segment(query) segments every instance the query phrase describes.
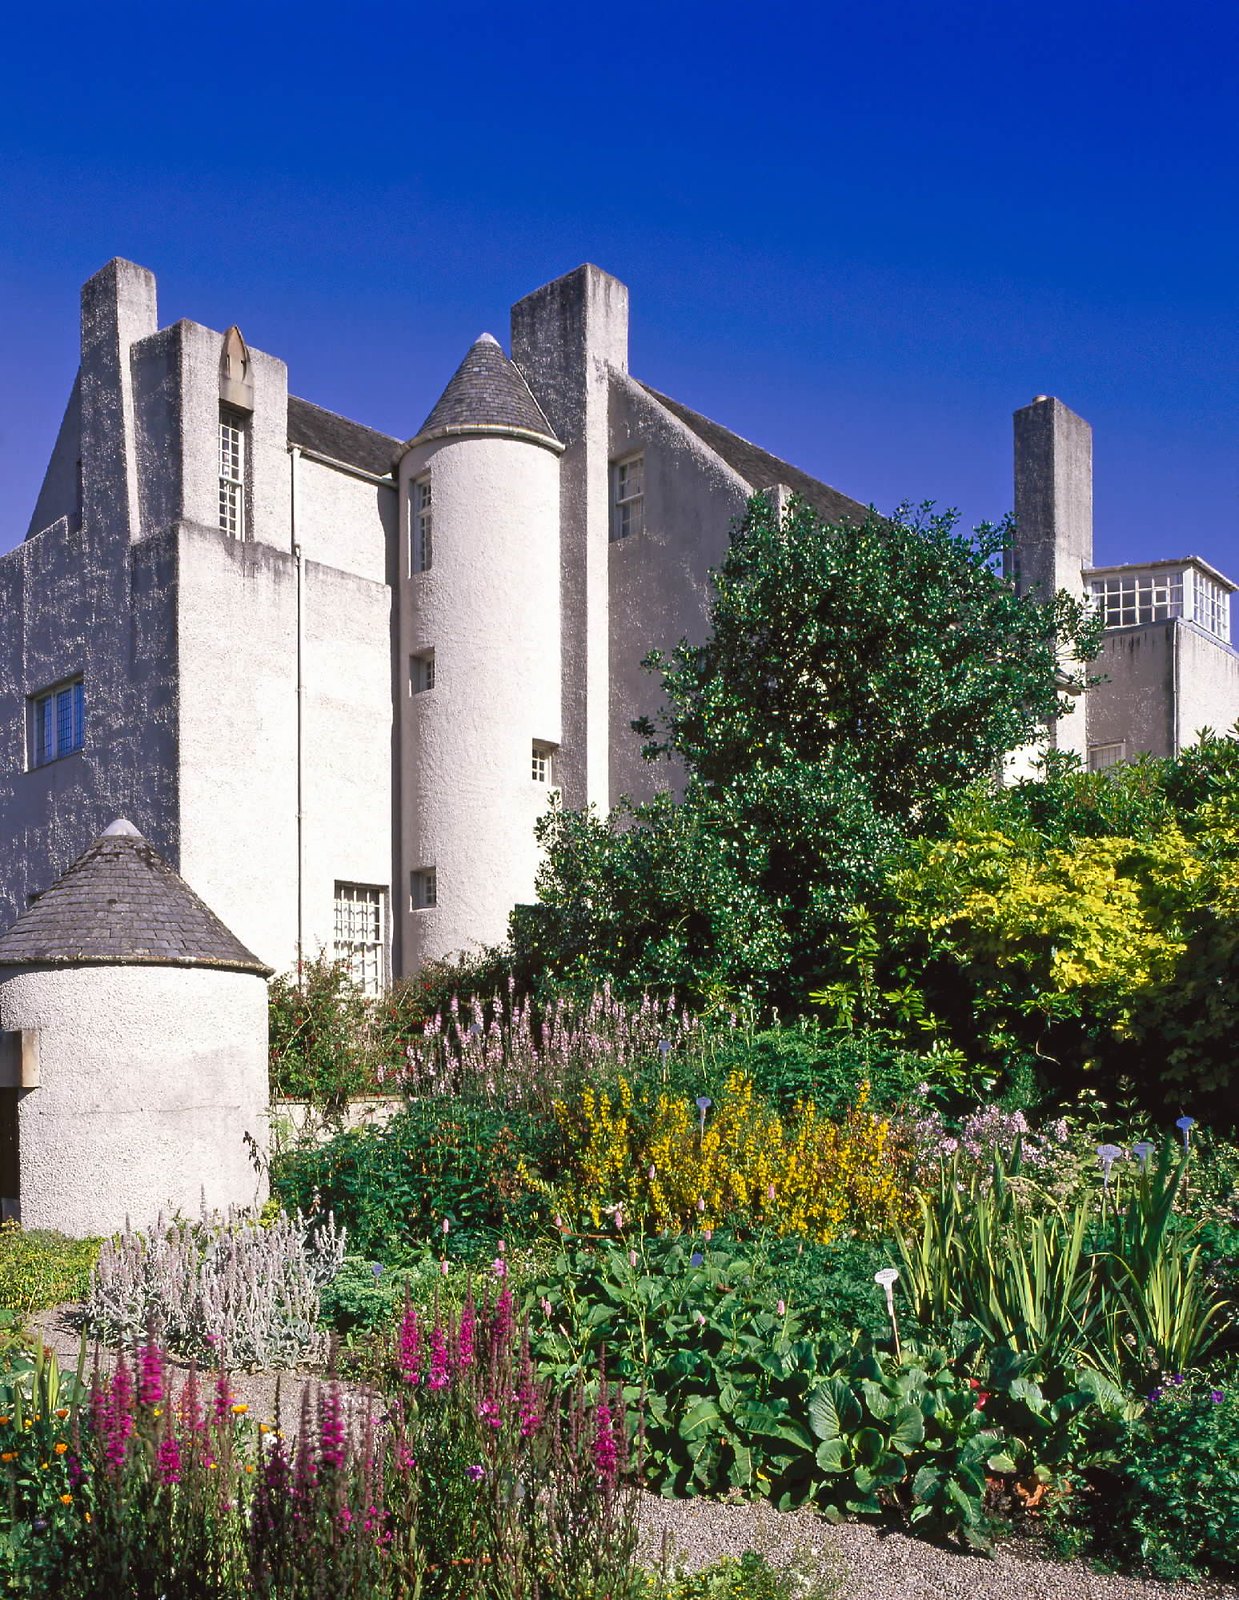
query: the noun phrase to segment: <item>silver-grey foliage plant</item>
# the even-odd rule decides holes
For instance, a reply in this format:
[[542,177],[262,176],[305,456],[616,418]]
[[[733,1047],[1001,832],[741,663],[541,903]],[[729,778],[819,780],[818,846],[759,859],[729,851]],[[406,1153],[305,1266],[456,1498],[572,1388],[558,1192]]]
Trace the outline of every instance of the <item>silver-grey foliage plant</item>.
[[198,1222],[160,1220],[148,1235],[127,1229],[103,1244],[82,1317],[86,1331],[108,1344],[132,1342],[152,1327],[168,1349],[206,1363],[226,1362],[230,1367],[290,1367],[323,1357],[326,1337],[318,1327],[321,1291],[339,1272],[345,1249],[345,1229],[336,1227],[333,1218],[310,1222],[297,1213],[262,1222],[252,1213],[234,1208],[224,1217],[204,1215]]

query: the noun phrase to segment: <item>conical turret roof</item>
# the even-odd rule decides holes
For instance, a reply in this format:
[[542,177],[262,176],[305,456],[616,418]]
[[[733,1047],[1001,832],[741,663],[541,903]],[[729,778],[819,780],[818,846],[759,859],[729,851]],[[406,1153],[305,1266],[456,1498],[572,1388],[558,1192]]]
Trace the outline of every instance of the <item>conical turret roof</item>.
[[271,970],[236,938],[131,823],[121,819],[113,823],[0,938],[0,966],[35,964],[83,964],[204,966],[269,975]]
[[518,367],[507,357],[493,335],[484,332],[472,346],[419,431],[405,448],[432,438],[461,433],[514,433],[531,436],[557,450],[563,448]]

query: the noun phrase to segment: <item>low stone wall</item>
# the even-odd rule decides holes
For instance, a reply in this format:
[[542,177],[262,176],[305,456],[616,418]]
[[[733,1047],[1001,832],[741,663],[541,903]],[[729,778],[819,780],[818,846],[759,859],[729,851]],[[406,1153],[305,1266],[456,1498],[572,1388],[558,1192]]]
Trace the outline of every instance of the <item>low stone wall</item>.
[[339,1112],[328,1112],[310,1102],[290,1099],[273,1101],[269,1109],[271,1148],[274,1153],[310,1137],[323,1144],[342,1131],[355,1128],[380,1128],[407,1105],[404,1097],[375,1097],[352,1100]]

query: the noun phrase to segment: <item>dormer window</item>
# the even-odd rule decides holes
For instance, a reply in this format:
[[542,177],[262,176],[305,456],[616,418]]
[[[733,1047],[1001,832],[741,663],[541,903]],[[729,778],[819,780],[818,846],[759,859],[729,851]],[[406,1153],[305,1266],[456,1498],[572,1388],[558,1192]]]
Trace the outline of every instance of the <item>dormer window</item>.
[[247,419],[240,413],[221,406],[219,422],[219,527],[232,538],[241,539],[246,537],[245,516],[245,480]]
[[612,469],[613,491],[612,524],[612,538],[616,541],[644,531],[644,457],[638,455],[615,463]]

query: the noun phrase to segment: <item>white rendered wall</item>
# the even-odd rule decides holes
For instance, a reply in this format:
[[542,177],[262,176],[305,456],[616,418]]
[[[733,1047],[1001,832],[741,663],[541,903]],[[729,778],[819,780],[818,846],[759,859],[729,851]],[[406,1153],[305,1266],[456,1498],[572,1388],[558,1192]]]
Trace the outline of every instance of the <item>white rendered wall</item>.
[[389,552],[396,540],[397,500],[395,485],[383,486],[300,456],[297,466],[296,536],[307,559],[381,584],[389,581]]
[[[295,963],[298,921],[297,569],[292,556],[255,542],[236,542],[215,531],[182,527],[180,541],[179,675],[181,874],[245,945],[279,972]],[[304,569],[302,788],[304,952],[333,954],[335,882],[340,881],[391,889],[393,848],[391,591],[387,586],[306,561]]]
[[77,1237],[116,1231],[129,1219],[140,1228],[177,1209],[196,1216],[204,1200],[211,1210],[262,1202],[267,1192],[248,1156],[246,1132],[266,1150],[268,1104],[266,983],[257,975],[202,968],[85,966],[0,968],[0,1028],[39,1030],[41,1086],[21,1093],[19,1107],[20,1197],[25,1228],[54,1228]]
[[[409,452],[401,466],[402,559],[406,575],[401,585],[402,776],[404,965],[409,972],[425,961],[504,940],[512,906],[533,901],[537,856],[533,824],[549,803],[549,788],[531,779],[532,742],[561,743],[559,463],[551,449],[505,437],[472,437],[433,442]],[[429,470],[433,497],[433,563],[429,572],[409,573],[408,484]],[[436,870],[438,905],[432,909],[409,908],[409,872],[432,867]],[[436,687],[412,694],[408,674],[410,655],[434,649]]]

